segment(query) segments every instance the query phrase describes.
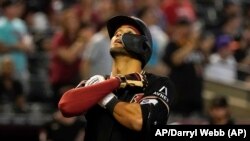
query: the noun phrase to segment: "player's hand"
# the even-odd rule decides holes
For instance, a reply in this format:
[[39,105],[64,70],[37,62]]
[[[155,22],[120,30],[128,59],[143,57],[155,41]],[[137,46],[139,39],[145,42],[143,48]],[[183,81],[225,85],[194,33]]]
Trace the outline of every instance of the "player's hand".
[[78,88],[84,86],[88,86],[101,82],[105,80],[105,78],[101,75],[95,75],[90,78],[91,79],[81,81],[77,86],[76,88]]
[[85,82],[85,86],[89,86],[103,81],[105,80],[104,76],[100,75],[95,75],[93,76]]
[[145,85],[145,80],[143,76],[144,75],[142,75],[138,73],[132,73],[130,74],[124,75],[120,75],[116,76],[120,81],[120,88],[133,87],[138,87],[143,88]]

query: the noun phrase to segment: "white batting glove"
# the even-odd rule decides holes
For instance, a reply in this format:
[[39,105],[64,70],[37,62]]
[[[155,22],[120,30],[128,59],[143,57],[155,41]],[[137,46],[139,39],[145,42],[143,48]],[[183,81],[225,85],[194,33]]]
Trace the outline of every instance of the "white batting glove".
[[85,86],[89,86],[103,81],[106,79],[101,75],[95,75],[93,76],[85,82]]
[[85,86],[93,85],[93,84],[101,82],[105,80],[105,78],[101,75],[95,75],[91,77],[91,78],[87,80],[83,80],[75,87],[77,88]]

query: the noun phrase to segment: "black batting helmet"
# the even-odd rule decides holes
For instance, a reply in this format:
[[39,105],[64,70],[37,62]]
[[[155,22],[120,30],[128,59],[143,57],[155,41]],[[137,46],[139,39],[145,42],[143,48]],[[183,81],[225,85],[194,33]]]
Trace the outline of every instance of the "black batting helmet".
[[128,45],[127,47],[125,44],[124,48],[130,53],[136,56],[142,63],[142,67],[144,67],[146,65],[150,58],[152,53],[152,39],[151,34],[149,30],[144,22],[138,18],[131,16],[116,16],[107,21],[107,28],[109,35],[109,36],[111,39],[114,35],[116,31],[120,26],[125,25],[125,24],[134,26],[141,34],[139,38],[135,39],[132,39],[136,37],[128,36],[124,36],[125,39],[123,40],[130,42],[140,42],[139,44],[143,46],[129,46],[130,44],[134,44],[132,43],[127,43]]

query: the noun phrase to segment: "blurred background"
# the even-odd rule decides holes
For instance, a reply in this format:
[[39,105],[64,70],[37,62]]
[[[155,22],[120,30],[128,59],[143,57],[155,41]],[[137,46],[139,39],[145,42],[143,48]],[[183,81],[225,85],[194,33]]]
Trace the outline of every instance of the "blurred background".
[[111,71],[112,60],[109,54],[110,41],[106,29],[105,24],[108,19],[116,15],[138,16],[149,26],[153,39],[153,55],[144,70],[160,75],[170,77],[176,88],[176,94],[172,103],[172,111],[169,118],[169,124],[250,124],[250,2],[246,0],[69,0],[0,0],[0,126],[0,138],[7,137],[11,139],[39,141],[56,140],[64,141],[83,140],[84,136],[84,128],[86,123],[84,116],[65,119],[57,109],[58,100],[65,91],[76,86],[83,79],[87,79],[94,74],[108,75]]

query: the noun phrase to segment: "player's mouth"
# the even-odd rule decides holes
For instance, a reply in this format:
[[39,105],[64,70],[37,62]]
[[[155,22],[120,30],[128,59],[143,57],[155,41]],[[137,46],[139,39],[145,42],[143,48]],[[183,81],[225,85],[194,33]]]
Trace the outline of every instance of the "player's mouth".
[[114,43],[117,43],[122,44],[122,41],[120,39],[116,39]]

